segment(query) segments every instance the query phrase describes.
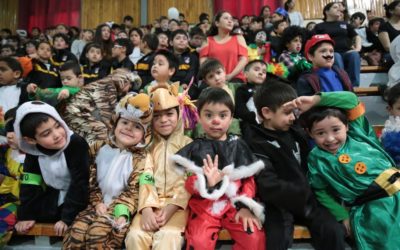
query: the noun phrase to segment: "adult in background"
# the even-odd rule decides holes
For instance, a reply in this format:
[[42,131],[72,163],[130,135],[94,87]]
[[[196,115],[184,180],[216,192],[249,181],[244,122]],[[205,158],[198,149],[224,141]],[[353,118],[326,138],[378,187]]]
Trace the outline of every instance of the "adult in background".
[[394,61],[390,58],[390,54],[389,54],[391,42],[400,34],[400,0],[395,0],[397,1],[394,1],[388,5],[386,4],[384,5],[386,14],[388,21],[380,25],[378,37],[386,53],[385,53],[384,57],[391,65]]
[[289,0],[284,3],[284,8],[288,13],[291,27],[292,26],[294,25],[298,26],[303,27],[303,17],[301,13],[297,11],[295,11],[295,0]]
[[344,21],[339,21],[342,15],[339,4],[335,2],[326,4],[323,10],[324,22],[317,24],[316,25],[314,30],[315,34],[329,34],[335,43],[334,49],[335,51],[334,55],[335,64],[340,68],[345,70],[348,74],[353,86],[359,86],[360,82],[360,62],[361,38],[357,34],[352,26]]
[[111,27],[106,24],[100,24],[96,29],[94,38],[94,42],[95,42],[101,45],[101,48],[103,52],[103,56],[105,60],[110,61],[111,61],[112,57],[112,52],[113,42],[111,38]]
[[247,63],[248,52],[247,51],[247,45],[242,35],[231,35],[232,30],[234,25],[232,15],[226,11],[221,11],[215,16],[206,41],[203,45],[199,53],[201,65],[207,58],[214,58],[219,60],[225,68],[226,74],[226,80],[232,82],[244,82],[245,78],[242,71]]
[[266,5],[261,8],[260,15],[258,15],[264,19],[264,28],[267,29],[272,27],[271,18],[271,10],[270,6]]

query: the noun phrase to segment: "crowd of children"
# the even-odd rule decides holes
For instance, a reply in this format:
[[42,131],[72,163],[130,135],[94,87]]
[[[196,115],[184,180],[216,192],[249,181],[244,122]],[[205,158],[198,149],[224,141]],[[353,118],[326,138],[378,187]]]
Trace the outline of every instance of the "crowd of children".
[[365,108],[352,91],[359,83],[360,56],[372,65],[389,64],[390,60],[381,41],[379,24],[396,29],[393,16],[400,18],[400,12],[394,10],[400,5],[398,0],[386,6],[388,21],[368,16],[368,28],[361,25],[367,18],[361,13],[355,13],[348,23],[344,5],[336,2],[328,3],[323,10],[324,22],[308,29],[304,28],[302,15],[294,10],[295,0],[288,0],[284,7],[273,11],[266,5],[258,16],[244,16],[240,22],[227,11],[218,12],[211,23],[207,14],[201,13],[197,26],[189,28],[183,14],[176,18],[161,17],[153,26],[132,27],[132,17],[126,16],[122,25],[101,24],[94,30],[83,30],[80,38],[72,35],[67,26],[59,25],[42,37],[38,29],[32,30],[31,40],[25,43],[26,50],[19,51],[7,29],[1,30],[0,85],[0,248],[7,244],[13,232],[26,233],[38,223],[53,223],[56,234],[64,237],[62,249],[215,249],[220,229],[226,229],[232,238],[234,249],[287,249],[292,247],[294,224],[304,225],[309,229],[313,246],[317,249],[345,249],[346,241],[357,249],[397,249],[400,244],[400,213],[399,209],[400,171],[398,167],[400,160],[400,83],[389,88],[386,94],[389,116],[380,141],[364,115]]

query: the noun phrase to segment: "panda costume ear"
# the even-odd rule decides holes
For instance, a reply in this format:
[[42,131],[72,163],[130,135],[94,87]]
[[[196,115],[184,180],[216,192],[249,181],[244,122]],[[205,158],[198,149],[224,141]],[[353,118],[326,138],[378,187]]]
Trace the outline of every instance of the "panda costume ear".
[[179,20],[179,12],[177,8],[176,7],[172,7],[168,9],[168,19],[170,20],[172,19]]

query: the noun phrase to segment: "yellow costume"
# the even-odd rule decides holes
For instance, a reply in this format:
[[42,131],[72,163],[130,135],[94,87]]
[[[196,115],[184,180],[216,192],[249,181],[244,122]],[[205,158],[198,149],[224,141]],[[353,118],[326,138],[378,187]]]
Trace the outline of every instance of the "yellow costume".
[[[139,203],[138,212],[135,216],[126,237],[125,243],[128,250],[137,249],[143,250],[144,249],[181,249],[185,237],[183,237],[187,221],[188,211],[186,210],[190,195],[186,190],[184,186],[185,181],[184,176],[176,172],[175,167],[169,159],[169,157],[191,142],[190,138],[183,135],[183,129],[181,115],[177,126],[171,135],[166,138],[154,132],[153,142],[148,149],[152,159],[152,164],[147,164],[144,173],[140,178],[139,199]],[[142,209],[149,207],[156,209],[161,209],[167,206],[169,203],[180,207],[172,216],[165,225],[161,227],[158,231],[152,232],[142,230],[140,225]],[[178,90],[177,86],[173,85],[169,86],[158,86],[153,89],[150,89],[149,93],[152,99],[154,107],[154,111],[166,110],[175,107],[179,105],[177,100]]]

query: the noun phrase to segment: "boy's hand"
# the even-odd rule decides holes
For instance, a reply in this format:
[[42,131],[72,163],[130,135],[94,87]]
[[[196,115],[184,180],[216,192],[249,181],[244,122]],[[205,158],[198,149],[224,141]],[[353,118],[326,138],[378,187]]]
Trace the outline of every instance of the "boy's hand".
[[145,208],[142,210],[141,225],[142,229],[145,231],[155,231],[159,229],[159,226],[156,219],[156,215],[151,207],[147,207],[149,208]]
[[250,232],[254,232],[254,224],[260,231],[262,228],[262,226],[260,220],[252,214],[250,210],[246,208],[242,208],[236,213],[235,218],[236,223],[239,223],[241,219],[243,225],[243,229],[246,233],[247,232],[249,227],[250,231]]
[[295,108],[299,109],[300,113],[301,114],[307,111],[320,102],[320,96],[318,95],[315,95],[311,96],[301,96],[297,98],[292,101],[283,104],[283,108],[286,109],[295,109]]
[[210,155],[207,154],[207,159],[203,159],[204,166],[203,167],[204,175],[207,177],[207,181],[208,187],[212,187],[214,186],[221,181],[223,177],[223,173],[218,169],[218,155],[216,155],[213,162]]
[[121,226],[127,223],[127,218],[125,216],[121,216],[115,219],[115,224],[119,226]]
[[30,93],[36,93],[37,88],[38,88],[36,84],[32,83],[31,83],[27,85],[27,92]]
[[26,221],[20,221],[15,224],[15,228],[17,232],[22,233],[26,233],[34,226],[35,222],[34,220],[30,220]]
[[96,205],[95,208],[97,215],[101,216],[102,215],[106,214],[108,208],[104,203],[100,203]]
[[156,214],[156,220],[158,224],[160,227],[165,225],[173,215],[179,208],[178,206],[172,204],[168,204],[167,206],[162,209],[157,211]]
[[65,89],[61,91],[60,92],[57,98],[59,100],[67,99],[70,95],[69,90]]
[[352,233],[349,219],[346,219],[342,221],[343,226],[344,224],[345,230],[345,236],[348,237],[352,235]]
[[54,229],[58,237],[59,236],[63,236],[66,231],[68,227],[64,222],[60,220],[61,221],[59,221],[54,225]]

